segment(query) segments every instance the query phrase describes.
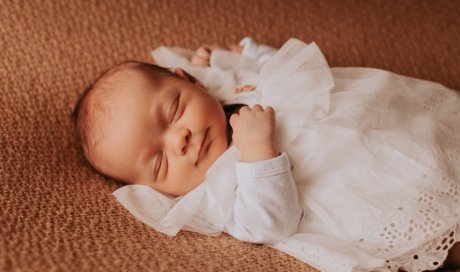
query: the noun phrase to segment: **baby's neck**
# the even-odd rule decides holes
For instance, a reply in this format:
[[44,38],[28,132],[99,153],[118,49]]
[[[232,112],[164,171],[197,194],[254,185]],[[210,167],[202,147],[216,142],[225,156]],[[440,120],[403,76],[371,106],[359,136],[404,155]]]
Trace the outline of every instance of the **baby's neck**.
[[243,104],[233,104],[231,105],[227,105],[223,106],[226,117],[226,126],[227,142],[228,146],[231,144],[232,140],[232,128],[229,122],[230,118],[233,113],[237,113],[241,107],[246,106]]

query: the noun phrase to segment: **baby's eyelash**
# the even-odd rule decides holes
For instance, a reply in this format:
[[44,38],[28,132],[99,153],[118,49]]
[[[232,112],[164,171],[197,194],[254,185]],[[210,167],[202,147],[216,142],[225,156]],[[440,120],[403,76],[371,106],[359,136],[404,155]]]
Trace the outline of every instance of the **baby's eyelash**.
[[164,173],[165,177],[168,171],[168,166],[169,166],[168,162],[168,158],[166,154],[165,152],[164,157],[164,169],[165,167]]
[[170,114],[170,123],[172,123],[174,121],[177,114],[179,108],[180,96],[181,95],[177,95],[175,98],[171,107]]
[[160,171],[163,158],[163,154],[161,153],[157,156],[156,165],[155,163],[154,174],[156,180],[158,177],[159,171]]

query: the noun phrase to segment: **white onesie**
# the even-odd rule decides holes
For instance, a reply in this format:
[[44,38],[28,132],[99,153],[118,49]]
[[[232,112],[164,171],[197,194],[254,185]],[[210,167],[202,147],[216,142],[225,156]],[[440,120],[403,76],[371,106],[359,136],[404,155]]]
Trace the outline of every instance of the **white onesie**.
[[[189,193],[179,198],[169,198],[144,185],[128,185],[117,190],[114,195],[130,212],[145,223],[166,234],[175,235],[181,228],[215,236],[224,231],[241,240],[266,244],[283,251],[323,271],[397,271],[401,268],[411,272],[437,269],[446,258],[448,249],[460,238],[460,98],[458,93],[436,83],[405,77],[377,69],[363,68],[330,68],[316,44],[307,45],[292,38],[278,51],[260,46],[246,38],[244,56],[218,50],[211,58],[211,68],[198,68],[190,65],[189,60],[193,52],[175,48],[161,48],[154,51],[155,60],[163,67],[183,67],[209,88],[209,93],[227,104],[240,103],[273,106],[277,114],[277,145],[282,154],[274,159],[253,163],[238,162],[238,150],[231,146],[209,169],[205,181]],[[257,86],[253,92],[238,93],[232,92],[236,85],[253,84]]]

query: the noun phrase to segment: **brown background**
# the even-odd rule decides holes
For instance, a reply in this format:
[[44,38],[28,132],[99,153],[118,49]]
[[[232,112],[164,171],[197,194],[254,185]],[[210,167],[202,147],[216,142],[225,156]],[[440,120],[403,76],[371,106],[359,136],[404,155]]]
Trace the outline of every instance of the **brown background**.
[[115,201],[111,193],[120,184],[100,177],[86,167],[75,141],[69,115],[79,94],[107,66],[126,59],[150,60],[149,51],[163,45],[195,48],[204,43],[234,43],[246,36],[253,36],[257,41],[278,47],[290,37],[296,37],[307,42],[316,41],[331,66],[362,66],[382,68],[402,74],[440,82],[451,88],[460,89],[460,18],[460,0],[414,0],[280,1],[276,0],[198,1],[138,1],[134,0],[110,1],[58,0],[30,1],[0,0],[0,271],[86,271],[90,270],[111,271],[118,270],[141,271],[179,270],[198,271],[311,271],[310,266],[268,247],[239,242],[226,235],[215,238],[184,232],[173,238],[162,235],[136,220]]

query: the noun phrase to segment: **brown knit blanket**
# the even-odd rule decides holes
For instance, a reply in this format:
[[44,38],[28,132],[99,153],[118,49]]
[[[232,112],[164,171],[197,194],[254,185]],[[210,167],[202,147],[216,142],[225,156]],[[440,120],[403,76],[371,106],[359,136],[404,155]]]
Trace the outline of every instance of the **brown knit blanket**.
[[316,41],[331,66],[361,66],[382,68],[402,74],[440,82],[454,89],[460,89],[460,0],[350,0],[344,1],[318,0],[236,0],[228,1],[206,0],[116,0],[44,0],[40,1],[0,0],[0,271],[280,271],[315,271],[309,265],[268,247],[240,242],[227,235],[209,237],[185,231],[173,238],[160,234],[138,221],[116,202],[110,193],[121,184],[98,175],[87,166],[74,138],[70,115],[77,98],[91,81],[109,65],[128,59],[151,61],[149,51],[161,45],[196,48],[205,43],[235,43],[247,35],[258,41],[277,47],[293,36],[307,42]]

